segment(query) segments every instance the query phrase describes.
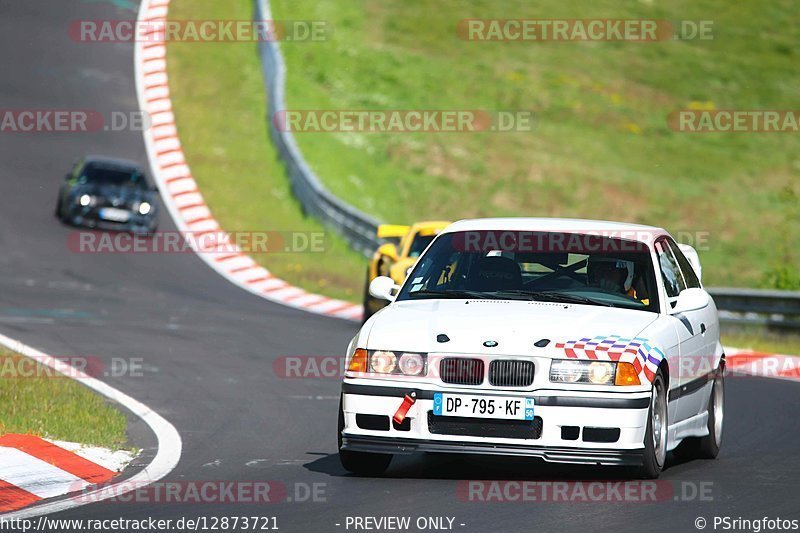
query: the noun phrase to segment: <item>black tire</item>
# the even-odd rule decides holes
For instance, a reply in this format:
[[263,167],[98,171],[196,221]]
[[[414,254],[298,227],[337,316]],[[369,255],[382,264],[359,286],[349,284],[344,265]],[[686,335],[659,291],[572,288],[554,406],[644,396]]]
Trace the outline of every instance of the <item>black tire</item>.
[[359,476],[371,477],[380,476],[387,470],[391,462],[393,456],[390,454],[383,454],[359,452],[341,449],[342,445],[342,432],[344,428],[344,420],[341,397],[340,399],[339,408],[337,438],[339,459],[343,467],[348,471]]
[[[654,479],[658,478],[663,469],[666,458],[668,409],[667,396],[667,384],[660,369],[654,379],[653,383],[650,406],[648,410],[648,420],[644,440],[644,448],[643,461],[638,471],[639,478],[647,479]],[[656,441],[660,442],[658,446]]]
[[676,449],[676,455],[683,459],[713,459],[718,456],[722,440],[724,413],[724,366],[721,366],[713,382],[712,389],[707,408],[709,414],[707,422],[708,435],[700,438],[687,438]]

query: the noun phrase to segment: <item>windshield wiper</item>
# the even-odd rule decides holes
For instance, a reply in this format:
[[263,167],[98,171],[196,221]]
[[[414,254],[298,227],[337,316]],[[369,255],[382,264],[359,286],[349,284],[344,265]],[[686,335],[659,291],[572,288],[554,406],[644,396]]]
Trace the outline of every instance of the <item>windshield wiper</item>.
[[617,307],[613,303],[587,297],[571,294],[549,291],[536,291],[514,290],[504,290],[495,292],[498,294],[512,294],[518,296],[522,296],[534,301],[550,301],[570,303],[579,303],[604,306],[609,307]]
[[492,297],[489,294],[477,291],[457,290],[430,290],[424,289],[408,293],[410,296],[423,295],[434,296],[444,298],[448,298],[461,299],[465,298],[470,299],[474,298],[477,299],[484,299]]

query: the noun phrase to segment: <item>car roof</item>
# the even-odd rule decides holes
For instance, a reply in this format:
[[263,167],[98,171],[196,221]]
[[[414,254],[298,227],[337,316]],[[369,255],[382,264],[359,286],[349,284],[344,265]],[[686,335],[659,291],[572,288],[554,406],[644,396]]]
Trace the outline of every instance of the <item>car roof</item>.
[[434,229],[443,229],[449,226],[452,223],[448,221],[421,221],[413,224],[411,227],[410,231],[429,228]]
[[141,172],[142,168],[140,164],[134,161],[120,158],[94,155],[90,155],[85,157],[83,161],[85,165],[91,164],[102,168],[122,170],[135,170]]
[[668,234],[663,228],[638,224],[585,219],[555,218],[530,218],[522,217],[514,218],[503,218],[468,219],[455,222],[446,228],[444,232],[448,233],[460,231],[539,231],[577,233],[586,233],[605,232],[616,233],[629,232],[633,233],[640,232],[652,236],[658,234]]

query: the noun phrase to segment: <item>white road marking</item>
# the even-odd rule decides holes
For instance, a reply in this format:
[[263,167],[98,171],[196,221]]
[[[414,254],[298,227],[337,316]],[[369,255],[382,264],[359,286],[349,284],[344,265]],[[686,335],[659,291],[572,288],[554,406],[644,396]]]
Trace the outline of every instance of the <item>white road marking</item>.
[[155,482],[169,474],[177,465],[180,459],[182,448],[182,441],[179,433],[173,425],[146,405],[99,380],[82,374],[66,363],[9,337],[0,334],[0,344],[13,351],[35,360],[41,364],[80,381],[84,385],[112,401],[119,403],[145,422],[157,437],[158,445],[156,455],[145,468],[126,480],[105,485],[101,488],[89,491],[58,501],[38,505],[2,515],[4,519],[33,517],[82,506],[94,501],[99,501],[124,494]]
[[58,446],[105,468],[115,472],[120,472],[125,466],[131,462],[136,455],[128,450],[118,450],[114,451],[107,448],[88,446],[82,444],[62,441],[47,440]]

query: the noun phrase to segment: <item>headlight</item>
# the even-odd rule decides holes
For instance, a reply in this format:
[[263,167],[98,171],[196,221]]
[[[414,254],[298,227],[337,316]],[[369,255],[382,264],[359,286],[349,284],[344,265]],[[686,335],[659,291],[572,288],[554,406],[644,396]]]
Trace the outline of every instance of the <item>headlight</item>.
[[79,201],[80,205],[84,207],[89,206],[92,202],[92,197],[88,194],[84,194],[79,197]]
[[581,362],[572,360],[555,360],[551,362],[550,376],[550,380],[554,382],[574,383],[580,381],[583,374],[583,370]]
[[348,371],[355,372],[372,372],[378,374],[387,374],[413,376],[422,376],[426,375],[427,353],[413,353],[383,350],[365,350],[360,348],[355,350],[348,366]]
[[141,202],[138,207],[138,211],[140,215],[147,215],[151,210],[151,205],[147,202]]
[[420,354],[414,353],[404,353],[400,356],[398,365],[401,372],[407,375],[417,375],[421,374],[425,365],[424,357]]
[[596,384],[606,384],[614,380],[615,366],[613,363],[601,362],[592,362],[588,368],[588,378],[591,383]]
[[370,357],[370,364],[373,372],[390,374],[396,368],[397,358],[393,352],[385,351],[374,351]]
[[593,361],[563,360],[553,360],[550,369],[550,381],[564,383],[580,383],[600,385],[605,385],[614,384],[615,380],[616,366],[615,362]]

